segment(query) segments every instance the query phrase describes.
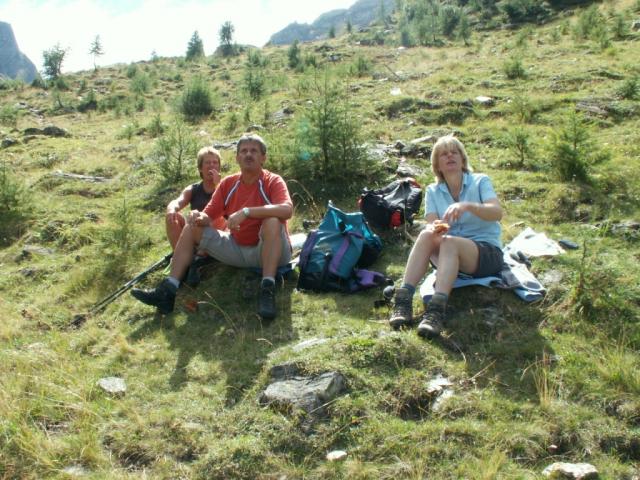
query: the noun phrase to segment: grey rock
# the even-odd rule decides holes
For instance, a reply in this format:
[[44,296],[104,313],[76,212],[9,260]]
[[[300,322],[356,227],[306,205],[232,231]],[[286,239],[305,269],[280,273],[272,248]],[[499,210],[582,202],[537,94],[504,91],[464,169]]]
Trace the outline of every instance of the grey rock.
[[8,148],[15,145],[19,143],[20,142],[16,139],[12,137],[5,137],[2,141],[0,146],[4,149],[4,148]]
[[273,121],[277,123],[281,123],[284,122],[290,118],[294,111],[290,107],[286,107],[273,113],[271,117]]
[[400,162],[396,170],[396,174],[400,177],[404,178],[407,177],[412,177],[414,178],[422,174],[421,169],[413,165],[411,165],[405,162]]
[[599,475],[597,470],[593,465],[585,463],[579,463],[575,464],[562,462],[556,462],[546,467],[542,472],[546,477],[555,478],[566,478],[580,480],[596,479]]
[[0,21],[0,76],[5,76],[14,79],[21,79],[27,83],[31,83],[38,75],[37,69],[31,60],[24,54],[20,51],[10,24],[5,22]]
[[293,351],[297,352],[310,348],[314,346],[320,345],[328,342],[328,339],[324,338],[312,338],[301,342],[293,347]]
[[271,368],[269,373],[271,378],[275,380],[282,380],[298,376],[302,373],[300,367],[297,363],[288,363],[286,364],[276,365]]
[[335,450],[330,452],[326,455],[326,459],[331,462],[340,461],[346,459],[348,455],[346,451],[340,450]]
[[485,96],[479,96],[475,98],[475,102],[481,105],[482,106],[492,106],[495,104],[495,100],[491,97]]
[[48,248],[35,245],[25,245],[23,248],[22,253],[23,255],[27,255],[36,254],[46,256],[53,254],[53,250],[52,250]]
[[269,385],[261,395],[259,400],[261,404],[302,410],[310,414],[323,415],[325,404],[335,398],[346,390],[346,378],[339,372],[328,372],[310,377],[300,377],[296,376],[288,379],[275,381]]
[[232,141],[230,142],[223,142],[225,143],[215,142],[213,143],[213,147],[220,150],[226,150],[235,149],[237,145],[237,141]]
[[558,270],[549,270],[540,275],[539,280],[547,289],[551,287],[559,286],[562,282],[564,276],[562,272]]
[[63,469],[63,473],[69,476],[74,477],[82,477],[88,475],[88,472],[83,466],[79,465],[73,465],[66,467]]
[[631,29],[634,31],[640,31],[640,20],[634,20],[631,25]]
[[50,125],[45,127],[42,131],[44,135],[48,136],[57,137],[68,137],[72,136],[68,133],[68,131],[62,128],[52,125]]
[[436,137],[432,135],[428,135],[411,140],[410,144],[422,144],[426,143],[433,144],[437,139]]
[[123,396],[126,392],[127,388],[124,379],[117,377],[106,377],[98,380],[97,385],[105,392],[114,396]]

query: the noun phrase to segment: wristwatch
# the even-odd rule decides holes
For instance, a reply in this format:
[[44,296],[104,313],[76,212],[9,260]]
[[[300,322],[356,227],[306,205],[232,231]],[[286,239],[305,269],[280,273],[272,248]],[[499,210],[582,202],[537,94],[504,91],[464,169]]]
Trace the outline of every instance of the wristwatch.
[[243,207],[242,210],[243,213],[246,218],[248,218],[250,214],[250,211],[248,207]]

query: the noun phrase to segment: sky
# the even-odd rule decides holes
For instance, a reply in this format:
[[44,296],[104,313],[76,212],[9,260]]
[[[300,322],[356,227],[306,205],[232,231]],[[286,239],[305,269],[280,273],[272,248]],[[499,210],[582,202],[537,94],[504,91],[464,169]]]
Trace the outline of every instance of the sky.
[[185,56],[188,41],[197,30],[208,56],[218,45],[218,32],[223,22],[230,21],[235,28],[234,39],[235,43],[263,46],[271,36],[292,22],[311,23],[321,14],[337,8],[348,8],[357,0],[87,0],[0,0],[0,20],[11,24],[19,48],[35,65],[38,70],[42,70],[42,52],[58,44],[68,50],[62,68],[63,73],[93,68],[93,57],[88,53],[95,38],[98,34],[104,54],[96,59],[97,66],[102,66],[150,59],[153,52],[162,57]]

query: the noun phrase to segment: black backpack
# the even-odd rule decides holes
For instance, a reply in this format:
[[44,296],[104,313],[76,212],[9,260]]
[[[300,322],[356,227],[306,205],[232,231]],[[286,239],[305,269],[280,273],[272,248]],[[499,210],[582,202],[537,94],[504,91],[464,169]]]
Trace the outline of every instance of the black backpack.
[[418,183],[413,178],[407,178],[394,181],[383,188],[372,190],[365,188],[358,201],[360,209],[370,225],[379,230],[388,230],[399,226],[407,222],[411,224],[414,216],[419,210],[422,200],[423,192]]

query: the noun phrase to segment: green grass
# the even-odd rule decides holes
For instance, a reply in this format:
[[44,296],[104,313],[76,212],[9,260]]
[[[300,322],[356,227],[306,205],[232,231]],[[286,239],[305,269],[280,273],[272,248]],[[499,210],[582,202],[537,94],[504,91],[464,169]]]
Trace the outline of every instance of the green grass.
[[[435,48],[360,47],[343,37],[328,42],[343,58],[333,65],[318,54],[319,69],[287,70],[287,47],[264,47],[266,92],[258,102],[242,91],[246,56],[186,63],[180,59],[165,59],[66,75],[62,110],[40,89],[8,83],[0,90],[2,105],[24,103],[45,113],[45,121],[70,131],[71,138],[22,137],[24,128],[42,125],[24,111],[0,125],[0,137],[13,136],[22,142],[0,151],[12,183],[3,195],[23,186],[34,202],[0,218],[17,224],[0,249],[0,478],[71,478],[65,469],[80,465],[88,478],[176,478],[535,479],[553,461],[592,462],[604,478],[631,478],[638,474],[640,306],[638,232],[619,230],[618,223],[639,218],[640,106],[636,100],[618,95],[637,74],[637,34],[614,40],[604,50],[598,40],[575,41],[563,24],[575,25],[580,9],[571,16],[521,32],[504,30],[475,32],[468,48],[459,41]],[[509,291],[468,288],[453,292],[450,333],[459,350],[444,342],[423,342],[413,331],[390,332],[386,324],[388,308],[374,308],[377,290],[353,295],[296,292],[293,277],[278,292],[279,317],[270,327],[260,325],[253,302],[241,298],[245,272],[212,265],[198,289],[181,288],[175,314],[163,317],[125,295],[76,330],[69,321],[168,252],[163,223],[164,206],[185,184],[196,179],[195,162],[187,165],[188,180],[167,181],[158,168],[156,124],[172,125],[185,87],[195,78],[207,78],[216,97],[215,111],[186,125],[202,145],[233,140],[252,123],[262,124],[273,154],[270,165],[286,164],[295,121],[279,127],[267,115],[289,105],[298,117],[314,98],[313,82],[325,72],[344,84],[364,137],[370,143],[390,143],[454,131],[465,143],[474,169],[490,174],[504,207],[503,239],[506,243],[527,225],[556,239],[569,238],[581,246],[558,257],[533,259],[532,271],[540,277],[553,271],[562,278],[539,304],[525,305]],[[270,367],[294,361],[308,375],[337,369],[347,378],[348,392],[327,406],[327,417],[311,424],[304,415],[260,406],[257,398],[269,381]],[[586,184],[560,181],[549,162],[552,138],[579,101],[610,107],[609,116],[589,116],[589,138],[610,157],[592,166]],[[411,244],[400,235],[388,234],[383,255],[373,267],[399,281]],[[301,231],[302,219],[319,219],[327,198],[309,198],[303,177],[296,184],[294,231]],[[522,170],[504,139],[505,131],[517,125],[529,134],[531,152]],[[439,374],[451,379],[454,394],[435,409],[426,383]],[[110,398],[95,385],[104,376],[123,376],[129,388],[124,398]],[[98,108],[81,113],[73,110],[81,87],[95,92]],[[526,75],[508,79],[503,67],[516,45]],[[107,177],[103,184],[56,177],[55,171]],[[407,159],[422,170],[418,179],[424,186],[432,181],[427,158]],[[484,94],[496,99],[494,107],[461,107],[461,103]],[[149,79],[137,103],[129,86],[136,73]],[[330,464],[324,456],[337,448],[349,452],[346,461]],[[236,171],[233,150],[222,151],[224,172]],[[332,198],[345,210],[356,210],[355,197]],[[601,11],[632,9],[635,2],[615,1]],[[325,341],[305,350],[293,347],[312,337]],[[378,180],[381,185],[393,176],[394,160]],[[356,58],[370,66],[370,71],[352,71]],[[301,56],[314,52],[315,45],[303,44]],[[156,272],[147,282],[150,286],[162,276]],[[30,245],[44,250],[24,254]]]

